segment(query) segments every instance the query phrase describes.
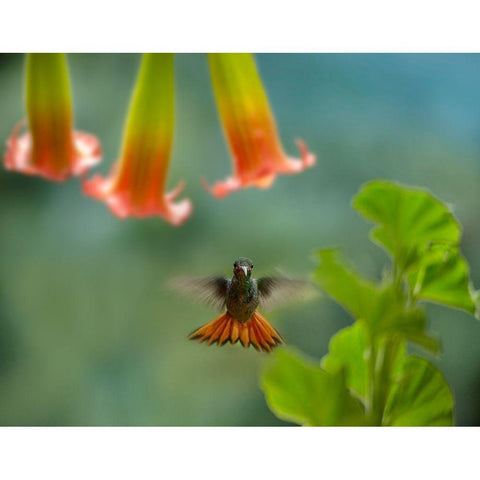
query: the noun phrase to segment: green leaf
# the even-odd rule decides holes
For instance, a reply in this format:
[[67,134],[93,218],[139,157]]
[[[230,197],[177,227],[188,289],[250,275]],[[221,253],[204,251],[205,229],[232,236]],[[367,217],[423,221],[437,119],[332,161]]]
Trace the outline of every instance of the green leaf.
[[448,207],[427,190],[407,187],[389,181],[375,180],[364,185],[353,201],[354,208],[367,219],[379,225],[372,230],[372,238],[387,250],[404,267],[408,267],[416,262],[430,244],[441,244],[449,246],[454,246],[458,244],[461,236],[461,227]]
[[455,308],[462,309],[474,314],[476,310],[477,294],[471,285],[469,273],[469,267],[466,261],[461,255],[457,249],[448,249],[442,246],[438,246],[434,249],[437,254],[434,261],[428,261],[422,262],[421,268],[409,275],[408,280],[415,296],[419,299],[442,304]]
[[385,328],[384,333],[388,333],[400,335],[402,337],[406,340],[417,345],[434,354],[438,355],[441,351],[441,343],[438,335],[427,331],[427,318],[424,311],[419,309],[413,309],[405,312],[401,312],[397,317],[394,325],[391,326],[390,329]]
[[324,249],[317,253],[320,263],[315,272],[314,277],[317,283],[349,312],[354,319],[364,319],[372,335],[382,335],[386,333],[397,334],[410,341],[418,344],[431,352],[436,353],[440,352],[440,346],[437,338],[426,333],[427,322],[424,312],[417,308],[405,310],[406,299],[391,286],[380,287],[358,274],[352,267],[346,265],[336,249]]
[[[344,369],[346,384],[366,405],[368,394],[369,382],[368,378],[369,372],[368,364],[370,355],[369,332],[366,324],[362,321],[357,321],[352,326],[342,329],[331,339],[329,346],[329,353],[322,359],[321,366],[330,373],[335,374]],[[384,336],[393,333],[394,337],[407,339],[423,346],[427,349],[438,352],[440,347],[437,340],[426,335],[424,331],[425,316],[415,318],[418,312],[402,325],[397,325],[396,331],[390,332],[386,331],[376,336],[376,349],[380,348],[389,337]],[[391,347],[388,343],[388,352],[382,353],[382,357],[386,362],[390,352],[393,356],[390,367],[392,375],[401,370],[404,362],[405,352],[405,344],[399,343],[400,347],[391,353]],[[388,389],[394,378],[383,379],[385,389]]]
[[393,182],[383,181],[375,181],[365,184],[353,201],[353,205],[364,217],[378,224],[372,231],[371,238],[390,253],[401,272],[406,274],[409,286],[418,299],[435,302],[475,313],[477,296],[470,282],[468,265],[457,249],[461,236],[461,227],[448,206],[443,203],[427,190],[405,187]]
[[345,376],[343,370],[333,374],[327,372],[315,363],[294,350],[285,348],[277,351],[269,357],[261,374],[261,387],[265,394],[267,403],[272,411],[281,419],[308,426],[360,425],[364,424],[364,415],[362,403],[352,396],[345,385]]
[[453,412],[454,402],[452,394],[441,372],[427,360],[416,356],[407,356],[403,368],[389,395],[384,415],[383,424],[394,426],[446,426],[453,425]]
[[[453,399],[450,391],[441,373],[429,362],[419,357],[407,355],[404,342],[396,344],[398,348],[392,349],[391,337],[385,336],[376,340],[376,348],[385,350],[380,355],[384,362],[388,362],[387,367],[376,372],[377,389],[381,389],[378,394],[385,399],[385,410],[380,415],[382,425],[441,425],[452,424]],[[368,340],[368,331],[364,322],[356,322],[355,324],[340,331],[330,342],[329,354],[322,359],[322,367],[334,375],[344,370],[347,385],[367,404],[369,383],[368,376],[369,349]]]
[[368,368],[367,364],[368,344],[368,331],[364,322],[359,321],[351,326],[340,330],[330,341],[329,348],[329,352],[322,360],[321,365],[328,373],[336,374],[344,369],[345,374],[346,384],[350,388],[364,401],[366,401],[368,385]]
[[427,333],[427,318],[424,311],[417,307],[407,307],[405,298],[398,294],[393,287],[386,287],[379,295],[377,300],[376,307],[372,312],[371,316],[368,320],[368,324],[373,335],[377,336],[390,335],[395,335],[416,344],[437,355],[441,349],[439,340],[437,336],[431,333]]
[[319,285],[331,296],[339,303],[355,318],[365,318],[369,316],[373,308],[378,296],[378,289],[374,283],[363,277],[351,267],[346,265],[337,249],[324,249],[318,251],[317,255],[320,262],[314,274],[314,278]]

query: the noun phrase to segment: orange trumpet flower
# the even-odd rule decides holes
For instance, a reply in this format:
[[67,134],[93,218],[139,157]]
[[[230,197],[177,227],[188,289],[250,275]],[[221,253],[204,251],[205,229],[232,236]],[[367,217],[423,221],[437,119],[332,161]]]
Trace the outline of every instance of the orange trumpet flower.
[[254,186],[265,189],[272,185],[277,174],[291,174],[300,172],[314,165],[316,160],[314,155],[308,152],[307,148],[303,142],[297,141],[302,159],[289,158],[283,151],[272,112],[252,55],[245,53],[221,53],[208,55],[213,87],[220,116],[230,147],[234,163],[234,175],[226,180],[217,183],[212,187],[205,186],[212,194],[220,198],[244,187]]
[[98,175],[84,182],[84,193],[93,197],[105,201],[113,213],[120,218],[131,216],[140,217],[159,216],[177,226],[183,223],[191,214],[192,204],[187,198],[175,204],[174,200],[182,190],[184,184],[180,184],[170,193],[165,193],[167,176],[173,140],[174,118],[174,73],[173,54],[144,54],[138,78],[132,98],[127,120],[121,156],[108,178],[103,178]]
[[94,135],[73,131],[72,104],[67,62],[64,54],[56,53],[27,54],[26,67],[26,107],[28,119],[28,131],[20,136],[20,132],[24,122],[19,123],[14,129],[8,141],[4,161],[5,168],[30,175],[37,175],[52,181],[63,181],[74,175],[81,175],[101,160],[101,150],[99,142]]

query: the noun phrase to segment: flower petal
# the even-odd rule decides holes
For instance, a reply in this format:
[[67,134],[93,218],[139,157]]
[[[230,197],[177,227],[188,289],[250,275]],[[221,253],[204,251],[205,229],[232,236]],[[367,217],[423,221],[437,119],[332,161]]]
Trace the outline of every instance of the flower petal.
[[61,182],[66,180],[73,175],[82,175],[87,172],[89,168],[99,163],[101,159],[101,148],[100,143],[97,138],[93,135],[82,132],[73,132],[74,149],[74,153],[69,164],[60,170],[54,162],[44,162],[37,166],[32,160],[32,140],[29,132],[21,134],[19,133],[25,122],[19,122],[14,128],[7,142],[7,150],[4,157],[4,166],[7,170],[16,171],[28,175],[33,175],[42,177],[49,180]]
[[223,181],[216,182],[213,186],[209,186],[206,181],[202,179],[202,183],[205,189],[218,198],[223,198],[229,194],[244,188],[248,188],[254,186],[258,188],[265,189],[269,188],[275,181],[277,174],[295,174],[300,172],[315,165],[316,159],[315,155],[309,152],[304,142],[298,140],[297,143],[299,147],[301,155],[300,159],[286,157],[283,163],[279,165],[274,165],[265,168],[263,172],[250,178],[235,176],[230,177]]
[[83,189],[85,194],[105,202],[115,216],[122,219],[132,216],[138,218],[142,218],[156,216],[163,218],[175,226],[183,224],[191,214],[193,209],[193,205],[189,199],[184,199],[178,202],[174,201],[181,192],[183,187],[181,183],[171,192],[167,193],[156,201],[152,199],[147,203],[135,204],[130,193],[115,188],[115,175],[103,179],[100,175],[96,175],[90,179],[83,182]]

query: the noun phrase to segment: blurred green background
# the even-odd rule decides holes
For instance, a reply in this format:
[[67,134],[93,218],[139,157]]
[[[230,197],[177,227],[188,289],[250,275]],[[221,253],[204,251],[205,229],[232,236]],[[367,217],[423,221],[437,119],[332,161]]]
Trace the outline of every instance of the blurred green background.
[[[285,425],[268,410],[258,385],[258,374],[266,355],[229,345],[219,349],[186,341],[187,333],[213,318],[216,313],[165,290],[165,282],[174,275],[230,273],[233,260],[242,255],[253,259],[257,276],[279,269],[292,276],[309,277],[315,265],[311,255],[318,247],[339,246],[358,267],[371,276],[379,276],[387,256],[367,239],[368,226],[350,207],[350,200],[364,181],[380,177],[426,187],[451,204],[464,227],[463,252],[471,264],[473,281],[480,288],[480,199],[480,55],[367,54],[257,55],[257,60],[287,153],[298,155],[294,140],[301,137],[318,157],[318,166],[297,176],[279,177],[271,190],[248,189],[220,201],[206,194],[200,183],[201,176],[211,183],[230,174],[232,167],[215,108],[206,59],[197,53],[176,55],[177,114],[175,143],[170,173],[171,187],[181,179],[187,180],[186,195],[194,201],[194,216],[178,229],[159,219],[117,221],[102,203],[83,196],[77,179],[59,184],[0,170],[0,425]],[[124,120],[140,57],[134,54],[73,54],[68,56],[73,86],[76,128],[99,135],[105,157],[98,171],[107,173],[118,154]],[[480,425],[480,323],[465,313],[428,305],[431,328],[442,336],[444,352],[437,360],[456,396],[456,424]],[[289,305],[268,315],[288,343],[319,359],[326,353],[330,336],[350,322],[347,314],[330,299],[321,296],[309,302]],[[7,139],[15,123],[24,117],[22,55],[0,55],[0,138]]]

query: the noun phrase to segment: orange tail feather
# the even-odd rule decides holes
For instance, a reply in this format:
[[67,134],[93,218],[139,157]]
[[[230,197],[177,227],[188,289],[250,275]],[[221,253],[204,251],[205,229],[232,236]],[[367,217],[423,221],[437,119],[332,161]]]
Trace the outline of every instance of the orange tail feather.
[[261,314],[257,312],[247,321],[243,323],[239,322],[227,312],[214,319],[214,320],[194,331],[188,338],[191,340],[197,340],[201,342],[207,341],[208,345],[218,342],[218,346],[222,346],[228,341],[234,345],[239,339],[241,343],[246,348],[252,345],[258,350],[270,352],[272,348],[284,343],[280,335]]

